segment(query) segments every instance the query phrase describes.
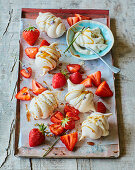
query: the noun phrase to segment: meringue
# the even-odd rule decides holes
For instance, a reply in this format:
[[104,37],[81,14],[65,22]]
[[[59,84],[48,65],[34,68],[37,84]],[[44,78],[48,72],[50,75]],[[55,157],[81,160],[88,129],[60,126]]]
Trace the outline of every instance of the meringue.
[[92,48],[95,52],[99,53],[99,52],[104,50],[107,46],[105,43],[105,41],[102,35],[101,34],[100,30],[97,26],[97,28],[91,29],[89,28],[82,32],[83,33],[78,36],[79,32],[76,33],[74,37],[74,38],[78,37],[77,38],[73,44],[74,47],[76,51],[78,51],[80,53],[89,55],[93,54],[93,52],[89,50],[80,48],[78,45],[79,43],[79,45],[84,47],[88,47]]
[[79,110],[79,111],[84,113],[85,112],[91,111],[95,111],[93,100],[94,95],[93,94],[91,91],[87,91],[85,90],[85,86],[82,84],[73,84],[69,79],[67,80],[68,84],[68,92],[65,97],[65,100],[71,105],[75,108]]
[[34,119],[45,119],[49,117],[51,115],[52,115],[53,112],[56,107],[57,109],[58,104],[56,96],[53,94],[54,93],[48,90],[45,91],[32,99],[30,105],[30,111],[32,114]]
[[38,67],[43,70],[43,75],[47,73],[48,71],[53,70],[56,66],[58,61],[61,56],[60,52],[56,50],[56,45],[58,44],[54,43],[53,43],[49,46],[43,46],[39,48],[39,52],[36,55],[35,63],[37,66]]
[[80,139],[81,140],[85,138],[86,137],[93,139],[98,139],[102,136],[106,136],[109,135],[109,128],[108,117],[112,115],[112,113],[104,114],[97,112],[92,113],[90,116],[89,115],[85,121],[83,121],[82,126],[82,135]]
[[57,17],[51,13],[50,12],[44,13],[39,12],[39,15],[36,20],[36,23],[40,30],[43,32],[43,31],[47,33],[47,35],[51,38],[57,38],[62,36],[66,30],[66,28],[64,24],[62,22],[61,18]]

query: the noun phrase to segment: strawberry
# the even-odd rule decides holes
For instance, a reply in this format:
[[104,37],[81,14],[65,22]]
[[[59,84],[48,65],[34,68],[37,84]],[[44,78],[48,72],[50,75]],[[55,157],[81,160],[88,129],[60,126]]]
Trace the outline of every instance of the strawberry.
[[113,96],[113,93],[110,88],[106,81],[103,81],[98,87],[95,93],[97,96],[104,97],[109,97]]
[[65,76],[63,76],[65,75],[61,73],[57,73],[53,76],[52,83],[53,88],[59,88],[63,87],[66,83],[67,81]]
[[79,21],[84,20],[90,20],[92,18],[78,14],[74,14],[76,15],[74,16],[79,18]]
[[72,112],[67,112],[66,115],[66,117],[71,118],[75,121],[79,120],[80,118],[78,115]]
[[28,27],[30,28],[26,28],[23,32],[23,37],[26,42],[30,45],[33,46],[34,44],[38,38],[40,34],[39,30],[37,28],[33,27]]
[[29,58],[34,59],[35,59],[35,57],[38,52],[38,48],[36,47],[29,47],[25,49],[25,53]]
[[42,40],[41,45],[40,43],[40,47],[43,46],[49,46],[51,44],[49,43],[45,40]]
[[70,79],[72,83],[77,84],[81,83],[82,81],[82,75],[78,72],[74,72],[76,73],[72,73],[69,78]]
[[70,130],[75,128],[75,121],[71,118],[67,117],[63,119],[62,122],[62,128],[63,126],[66,130],[70,129]]
[[55,135],[57,136],[63,133],[64,131],[64,126],[63,128],[61,124],[51,124],[49,127],[50,131]]
[[76,108],[69,106],[71,105],[66,104],[64,108],[64,111],[65,113],[70,112],[75,113],[77,115],[80,113],[79,110],[75,109]]
[[51,122],[58,124],[60,124],[64,117],[62,113],[58,111],[56,111],[51,117],[51,119],[50,117]]
[[106,108],[104,104],[102,102],[98,102],[97,105],[97,112],[104,113],[106,112]]
[[32,80],[32,89],[33,93],[37,95],[42,93],[43,91],[48,90],[46,88],[41,85],[41,84],[34,80]]
[[71,26],[78,22],[79,20],[79,18],[77,17],[68,17],[67,20],[68,24]]
[[28,78],[30,78],[32,74],[32,70],[31,67],[27,67],[29,68],[23,69],[21,70],[20,73],[23,77]]
[[45,130],[47,127],[43,124],[36,124],[36,126],[39,126],[39,129],[37,128],[32,129],[29,134],[29,146],[32,147],[33,147],[43,144],[45,140]]
[[68,134],[60,137],[60,138],[63,144],[64,143],[66,147],[69,151],[72,151],[74,147],[78,140],[78,133],[77,132],[73,132],[75,133]]
[[78,64],[69,64],[68,66],[67,64],[67,69],[70,73],[74,73],[79,71],[80,69],[80,65]]
[[97,87],[101,84],[101,73],[102,72],[98,71],[92,74],[87,76],[89,78],[91,78],[93,84]]
[[16,99],[29,101],[30,99],[31,101],[31,97],[29,91],[27,87],[23,87],[16,95],[16,97],[15,95]]
[[80,83],[81,84],[82,84],[86,87],[92,87],[92,79],[91,78],[87,78]]

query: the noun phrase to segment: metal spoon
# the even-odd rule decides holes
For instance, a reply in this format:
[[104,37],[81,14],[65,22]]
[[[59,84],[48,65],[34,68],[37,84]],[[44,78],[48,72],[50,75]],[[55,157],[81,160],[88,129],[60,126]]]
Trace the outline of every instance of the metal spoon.
[[112,72],[116,73],[116,74],[120,72],[120,69],[114,66],[109,64],[96,52],[91,48],[89,47],[84,47],[80,45],[77,43],[78,46],[84,50],[86,50],[86,49],[91,51],[97,55],[98,57],[99,58],[109,67]]

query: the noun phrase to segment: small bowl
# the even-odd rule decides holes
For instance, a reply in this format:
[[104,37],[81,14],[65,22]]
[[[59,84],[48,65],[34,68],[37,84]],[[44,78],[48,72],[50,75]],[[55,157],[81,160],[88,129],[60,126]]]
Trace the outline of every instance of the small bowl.
[[[82,27],[90,27],[90,29],[92,29],[98,27],[100,28],[101,33],[104,38],[107,45],[108,45],[104,50],[99,52],[99,55],[102,56],[106,55],[111,49],[113,46],[114,42],[114,38],[112,33],[110,29],[105,25],[99,22],[90,20],[85,20],[78,22],[69,28],[67,32],[66,37],[67,44],[69,47],[69,45],[73,39],[76,32],[80,30],[81,30]],[[72,45],[69,49],[69,50],[72,55],[73,56],[79,59],[84,60],[93,60],[99,58],[94,54],[89,55],[83,54],[82,54],[76,51]]]

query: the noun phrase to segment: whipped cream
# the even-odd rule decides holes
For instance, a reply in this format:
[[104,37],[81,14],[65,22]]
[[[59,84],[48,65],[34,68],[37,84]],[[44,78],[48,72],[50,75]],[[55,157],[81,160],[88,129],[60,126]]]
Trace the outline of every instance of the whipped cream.
[[63,35],[66,30],[65,26],[62,22],[61,18],[57,17],[56,16],[49,12],[45,13],[41,13],[40,11],[39,15],[36,20],[36,23],[40,30],[41,31],[46,32],[49,37],[52,38],[57,38]]
[[78,36],[79,32],[76,33],[74,37],[74,38],[78,37],[77,38],[73,44],[74,47],[76,51],[77,51],[80,53],[89,55],[94,53],[93,52],[89,50],[80,48],[78,45],[79,43],[79,45],[84,47],[88,47],[92,48],[95,52],[99,53],[99,52],[104,50],[107,46],[105,43],[105,41],[101,33],[99,28],[97,27],[98,28],[91,29],[89,28],[82,32],[83,33]]
[[85,112],[91,111],[95,111],[93,100],[94,95],[93,94],[91,91],[87,91],[85,90],[85,86],[82,84],[73,84],[69,79],[67,80],[68,84],[68,92],[65,97],[65,100],[71,105],[75,108],[79,110],[79,111],[84,113]]
[[112,113],[104,114],[97,112],[92,113],[90,116],[89,115],[85,121],[83,121],[82,126],[82,135],[80,139],[81,140],[87,137],[88,138],[94,139],[98,139],[102,136],[106,136],[109,135],[109,128],[108,117],[112,115]]
[[35,63],[37,66],[38,67],[43,70],[43,75],[47,73],[48,71],[53,70],[56,66],[58,61],[61,56],[60,52],[56,50],[56,45],[58,44],[54,43],[53,43],[49,46],[43,46],[39,48],[39,52],[36,55]]
[[32,99],[30,105],[30,112],[31,112],[34,119],[45,119],[49,117],[51,115],[52,115],[53,112],[56,107],[57,109],[58,104],[57,99],[55,95],[56,94],[52,94],[54,93],[48,90],[45,91]]

